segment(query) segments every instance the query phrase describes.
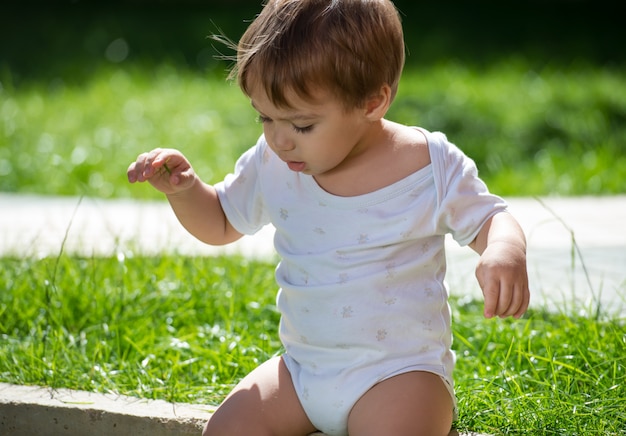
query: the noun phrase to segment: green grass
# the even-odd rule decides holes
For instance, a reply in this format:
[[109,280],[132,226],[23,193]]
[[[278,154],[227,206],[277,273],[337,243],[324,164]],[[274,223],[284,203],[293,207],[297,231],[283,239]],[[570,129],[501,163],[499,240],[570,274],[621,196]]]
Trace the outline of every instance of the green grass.
[[[180,148],[191,160],[200,176],[209,182],[219,181],[231,170],[237,157],[255,142],[261,131],[249,103],[235,85],[224,83],[225,73],[205,73],[164,65],[148,68],[136,63],[123,67],[100,68],[83,80],[65,83],[60,80],[22,80],[16,86],[9,72],[0,73],[0,191],[64,195],[157,198],[152,189],[132,188],[126,182],[125,169],[138,154],[156,147]],[[624,70],[577,65],[568,68],[546,67],[535,71],[526,61],[512,58],[487,67],[472,67],[452,62],[407,69],[398,96],[389,113],[389,118],[404,123],[442,131],[477,161],[481,174],[493,191],[505,195],[550,195],[613,194],[626,192],[626,85]]]
[[[276,288],[273,277],[274,264],[235,257],[202,258],[173,256],[145,257],[121,254],[106,258],[85,258],[62,255],[56,258],[0,258],[0,381],[15,383],[65,387],[175,401],[218,404],[235,382],[264,360],[281,351],[277,336],[278,315],[274,303]],[[591,311],[580,313],[553,313],[533,310],[522,320],[485,320],[482,315],[482,303],[453,299],[455,349],[459,358],[455,375],[460,409],[459,429],[501,434],[592,435],[626,434],[626,319]]]
[[460,427],[467,429],[478,429],[491,434],[522,435],[531,434],[554,435],[607,435],[626,434],[626,319],[597,318],[586,313],[576,314],[531,311],[523,320],[486,321],[481,318],[480,303],[472,302],[468,306],[456,307],[454,311],[455,337],[458,360],[456,372],[457,392],[461,412]]
[[148,398],[162,398],[172,401],[215,403],[220,401],[236,381],[278,350],[277,326],[278,316],[274,305],[275,286],[269,266],[236,259],[180,258],[176,257],[125,258],[121,255],[114,258],[69,258],[35,260],[2,258],[0,277],[0,323],[1,341],[0,378],[9,382],[102,391],[112,391]]

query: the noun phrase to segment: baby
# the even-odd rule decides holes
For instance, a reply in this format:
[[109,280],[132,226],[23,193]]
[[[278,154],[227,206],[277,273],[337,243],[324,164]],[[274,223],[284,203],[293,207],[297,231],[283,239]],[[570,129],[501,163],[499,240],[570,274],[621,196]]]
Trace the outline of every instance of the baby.
[[442,134],[395,123],[384,118],[395,96],[404,62],[403,32],[397,10],[390,0],[269,0],[238,43],[236,68],[232,72],[263,123],[263,136],[236,163],[234,173],[212,186],[201,181],[181,152],[173,149],[157,149],[140,155],[128,168],[129,182],[148,182],[165,194],[182,225],[196,238],[213,245],[228,244],[271,223],[276,229],[274,244],[281,260],[275,272],[278,285],[277,306],[281,314],[280,335],[285,353],[260,365],[240,382],[209,419],[203,435],[306,435],[318,430],[330,435],[367,436],[448,435],[456,410],[452,375],[454,363],[448,294],[444,284],[445,269],[444,236],[449,232],[460,245],[468,245],[481,255],[475,272],[484,295],[486,317],[522,317],[529,303],[524,234],[502,199],[489,193],[473,162]]

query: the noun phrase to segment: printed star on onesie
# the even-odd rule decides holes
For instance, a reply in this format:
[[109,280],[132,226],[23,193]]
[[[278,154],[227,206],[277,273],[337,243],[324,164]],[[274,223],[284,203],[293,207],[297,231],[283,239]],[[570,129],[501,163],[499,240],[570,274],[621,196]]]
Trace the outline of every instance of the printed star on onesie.
[[344,306],[342,309],[342,317],[345,318],[351,318],[353,314],[353,310],[352,306]]
[[387,280],[391,280],[395,277],[396,273],[395,267],[395,263],[391,262],[392,263],[388,263],[385,267],[386,271],[386,278]]
[[348,282],[349,278],[349,274],[344,272],[339,274],[339,284],[344,284]]
[[410,228],[409,230],[400,233],[401,238],[405,240],[410,238],[413,232]]
[[396,304],[397,300],[397,298],[395,297],[391,297],[384,300],[384,303],[389,306]]
[[387,330],[385,329],[380,329],[377,331],[376,340],[380,342],[385,340],[388,334]]
[[280,218],[284,220],[287,220],[289,218],[289,214],[288,210],[284,209],[285,208],[280,208]]
[[358,238],[358,243],[360,244],[364,244],[368,242],[369,240],[369,235],[367,234],[360,234]]
[[344,401],[342,400],[337,401],[333,402],[333,407],[337,409],[342,409],[344,404]]
[[423,330],[426,331],[432,331],[432,320],[423,320],[422,322],[423,326]]
[[409,195],[412,197],[419,197],[422,193],[424,189],[424,188],[420,186],[421,187],[416,188],[411,191]]

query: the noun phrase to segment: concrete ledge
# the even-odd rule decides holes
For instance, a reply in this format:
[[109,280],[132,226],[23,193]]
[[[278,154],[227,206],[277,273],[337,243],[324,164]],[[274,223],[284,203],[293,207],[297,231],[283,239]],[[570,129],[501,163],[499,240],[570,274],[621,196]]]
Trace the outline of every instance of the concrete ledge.
[[118,436],[143,436],[200,435],[203,427],[212,410],[209,406],[178,404],[174,404],[158,400],[146,400],[110,394],[95,394],[87,392],[6,384],[0,383],[0,434],[15,436],[54,436],[58,435],[71,436],[109,436],[114,434]]
[[[199,436],[206,421],[214,409],[210,406],[187,404],[175,404],[160,400],[147,400],[111,394],[97,394],[80,391],[16,385],[0,383],[0,435],[23,436],[81,436],[85,435],[96,436],[189,436]],[[448,436],[488,436],[475,433],[460,434],[454,430]],[[321,432],[310,436],[324,436]]]

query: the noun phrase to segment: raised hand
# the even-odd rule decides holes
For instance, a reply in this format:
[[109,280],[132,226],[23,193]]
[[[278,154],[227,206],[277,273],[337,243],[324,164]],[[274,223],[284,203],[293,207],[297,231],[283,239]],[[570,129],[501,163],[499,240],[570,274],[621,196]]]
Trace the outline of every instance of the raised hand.
[[196,175],[189,162],[182,153],[174,149],[164,149],[158,148],[149,152],[140,154],[137,158],[135,162],[131,163],[127,171],[128,180],[132,183],[147,181],[158,190],[167,195],[175,194],[191,187],[196,180]]

